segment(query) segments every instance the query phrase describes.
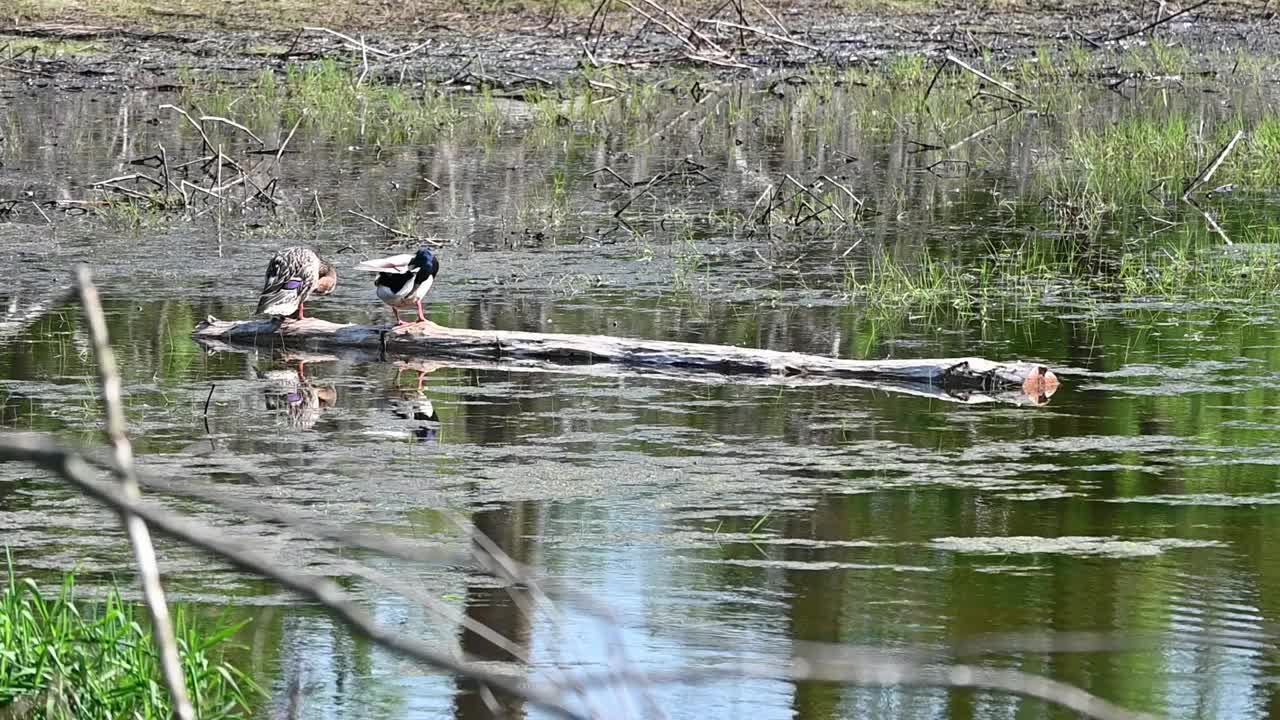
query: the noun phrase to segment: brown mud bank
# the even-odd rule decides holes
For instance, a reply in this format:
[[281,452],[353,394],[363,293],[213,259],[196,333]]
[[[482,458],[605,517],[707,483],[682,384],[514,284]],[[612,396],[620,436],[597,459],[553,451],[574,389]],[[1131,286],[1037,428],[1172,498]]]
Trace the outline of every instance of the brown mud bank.
[[1278,6],[1268,2],[1198,2],[1152,7],[1068,1],[1050,6],[1000,2],[989,8],[918,1],[891,3],[801,1],[788,3],[663,3],[641,0],[488,3],[485,10],[461,13],[437,3],[324,2],[305,6],[257,1],[230,5],[192,0],[165,7],[134,3],[52,3],[45,0],[21,0],[15,13],[0,20],[0,80],[33,89],[52,87],[162,87],[173,83],[178,68],[235,74],[323,58],[336,58],[362,68],[362,77],[397,82],[425,82],[459,86],[534,87],[551,84],[588,68],[623,67],[633,71],[661,73],[676,67],[696,67],[711,73],[731,75],[829,65],[870,64],[905,53],[937,57],[954,53],[1000,60],[1079,47],[1097,53],[1143,45],[1155,37],[1205,56],[1205,71],[1229,69],[1231,52],[1280,55],[1280,33],[1274,32]]

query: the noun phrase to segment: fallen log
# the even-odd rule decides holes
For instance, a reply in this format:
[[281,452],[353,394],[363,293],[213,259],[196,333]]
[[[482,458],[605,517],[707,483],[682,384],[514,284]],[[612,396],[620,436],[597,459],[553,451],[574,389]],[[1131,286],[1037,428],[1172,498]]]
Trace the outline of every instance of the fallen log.
[[195,327],[194,338],[214,350],[259,349],[290,352],[311,351],[351,360],[392,362],[410,368],[449,366],[482,367],[516,371],[563,372],[609,376],[656,376],[698,382],[736,382],[793,385],[835,384],[861,386],[966,403],[1009,402],[1017,404],[1045,404],[1059,385],[1053,372],[1039,363],[1014,362],[1000,363],[977,358],[860,361],[789,352],[729,346],[599,336],[449,328],[428,322],[392,328],[330,323],[320,319],[223,321],[210,317]]

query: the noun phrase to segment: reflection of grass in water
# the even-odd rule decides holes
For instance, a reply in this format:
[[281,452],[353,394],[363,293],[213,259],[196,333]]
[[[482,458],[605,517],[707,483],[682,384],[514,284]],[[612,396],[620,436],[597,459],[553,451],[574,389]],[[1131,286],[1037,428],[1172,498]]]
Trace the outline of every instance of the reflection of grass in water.
[[[1080,251],[1074,243],[1060,248],[1033,240],[1016,247],[991,251],[977,258],[963,259],[940,257],[928,252],[907,263],[883,253],[862,265],[851,265],[846,276],[846,288],[853,302],[873,307],[949,307],[961,309],[1000,304],[1033,302],[1046,295],[1116,298],[1126,300],[1197,301],[1246,301],[1273,297],[1280,289],[1280,265],[1274,252],[1228,253],[1217,240],[1203,235],[1189,237],[1157,248]],[[1257,240],[1276,240],[1272,232],[1270,237],[1258,236]]]
[[[26,716],[55,718],[112,719],[121,717],[162,718],[171,716],[169,694],[162,684],[154,645],[133,605],[125,603],[115,589],[100,603],[89,605],[75,602],[75,577],[67,575],[56,598],[44,596],[33,581],[16,579],[10,562],[6,584],[0,597],[0,707],[6,707],[17,717]],[[192,703],[200,718],[248,717],[253,699],[261,692],[251,679],[223,658],[224,642],[243,626],[218,624],[201,628],[179,608],[174,611],[175,632]]]

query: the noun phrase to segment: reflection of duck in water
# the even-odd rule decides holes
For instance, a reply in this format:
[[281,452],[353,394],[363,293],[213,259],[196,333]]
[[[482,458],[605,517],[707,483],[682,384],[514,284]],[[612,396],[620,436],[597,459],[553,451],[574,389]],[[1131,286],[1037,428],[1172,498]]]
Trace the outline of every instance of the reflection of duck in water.
[[[411,433],[420,441],[429,442],[437,440],[439,429],[439,420],[432,402],[425,394],[423,387],[426,371],[418,370],[417,387],[413,389],[403,388],[397,384],[395,387],[397,399],[392,402],[392,412],[397,418],[418,423]],[[400,375],[397,371],[397,381]]]
[[271,381],[271,386],[265,389],[267,407],[272,410],[286,409],[289,428],[301,430],[310,430],[325,410],[333,406],[336,401],[336,391],[333,387],[313,385],[306,379],[301,362],[296,367],[258,372],[260,378]]

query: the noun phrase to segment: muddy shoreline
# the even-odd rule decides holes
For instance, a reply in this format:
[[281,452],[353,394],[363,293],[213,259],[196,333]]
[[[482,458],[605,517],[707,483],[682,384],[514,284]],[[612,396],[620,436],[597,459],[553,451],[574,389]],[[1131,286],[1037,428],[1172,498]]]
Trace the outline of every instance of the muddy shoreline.
[[[368,75],[391,83],[503,88],[549,87],[591,68],[617,68],[648,75],[668,74],[676,69],[695,69],[716,76],[749,77],[820,67],[870,66],[896,56],[918,54],[937,59],[949,53],[1001,61],[1084,47],[1097,54],[1142,47],[1154,37],[1202,56],[1201,72],[1230,72],[1232,53],[1280,56],[1280,34],[1274,32],[1274,13],[1261,3],[1207,4],[1147,29],[1154,19],[1111,6],[1068,2],[1066,9],[1017,9],[994,12],[956,8],[922,12],[836,12],[823,7],[786,11],[772,26],[754,25],[758,33],[712,23],[732,21],[685,16],[725,53],[710,51],[700,39],[690,44],[652,24],[614,18],[603,30],[581,18],[560,19],[523,16],[441,16],[439,22],[398,24],[384,20],[381,27],[335,26],[346,40],[315,25],[262,30],[202,26],[200,19],[170,22],[174,29],[144,29],[144,25],[117,20],[9,19],[0,25],[0,41],[7,44],[0,61],[0,86],[7,94],[95,88],[164,89],[174,84],[178,70],[231,76],[331,57],[369,71]],[[363,38],[369,52],[361,51],[358,38]]]

